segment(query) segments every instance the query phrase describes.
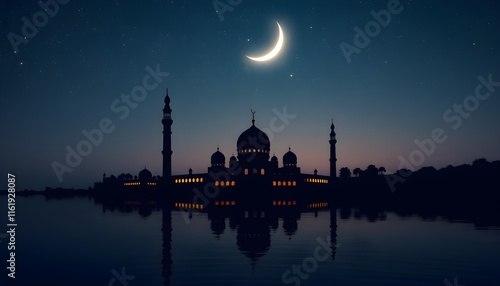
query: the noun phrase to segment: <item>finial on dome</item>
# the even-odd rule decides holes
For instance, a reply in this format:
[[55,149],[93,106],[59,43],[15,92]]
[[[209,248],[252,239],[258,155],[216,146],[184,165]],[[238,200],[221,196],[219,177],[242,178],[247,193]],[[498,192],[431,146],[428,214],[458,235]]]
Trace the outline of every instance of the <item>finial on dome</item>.
[[219,145],[217,145],[217,151],[219,151]]
[[289,151],[291,151],[291,146],[289,144]]
[[170,103],[170,99],[168,93],[168,87],[166,90],[166,95],[164,101],[165,104],[169,104]]
[[255,112],[252,108],[251,110],[252,116],[252,125],[254,125],[255,121]]

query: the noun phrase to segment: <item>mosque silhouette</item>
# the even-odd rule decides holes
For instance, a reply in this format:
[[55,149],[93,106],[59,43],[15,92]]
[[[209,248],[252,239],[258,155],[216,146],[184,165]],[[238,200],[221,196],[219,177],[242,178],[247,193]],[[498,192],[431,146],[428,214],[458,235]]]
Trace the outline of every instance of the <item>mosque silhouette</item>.
[[316,169],[313,174],[302,173],[297,164],[297,155],[289,149],[282,157],[282,164],[280,168],[278,159],[274,154],[271,158],[271,143],[269,137],[255,125],[255,112],[252,110],[252,117],[251,126],[240,134],[236,142],[236,150],[237,156],[231,156],[227,166],[225,156],[219,149],[210,156],[211,165],[207,168],[207,173],[200,173],[194,174],[190,168],[187,174],[177,175],[172,175],[172,150],[171,140],[172,134],[171,129],[173,122],[171,114],[170,99],[167,90],[164,102],[162,125],[163,123],[163,167],[162,176],[153,176],[151,172],[145,168],[139,172],[138,177],[123,173],[117,176],[108,176],[104,173],[102,182],[95,183],[94,189],[133,190],[154,190],[160,188],[186,189],[205,185],[209,183],[216,187],[221,187],[225,189],[266,188],[292,188],[299,189],[322,188],[332,184],[336,176],[336,140],[333,122],[330,127],[330,176],[318,175]]

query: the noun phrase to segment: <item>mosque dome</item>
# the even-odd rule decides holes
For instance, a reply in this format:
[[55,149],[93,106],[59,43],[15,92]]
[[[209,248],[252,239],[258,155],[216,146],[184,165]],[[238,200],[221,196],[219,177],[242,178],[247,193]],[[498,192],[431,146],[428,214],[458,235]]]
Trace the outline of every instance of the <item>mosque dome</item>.
[[216,152],[212,154],[211,158],[211,162],[212,166],[224,166],[225,164],[225,156],[219,150],[219,148],[218,147]]
[[288,152],[284,154],[283,158],[283,162],[284,166],[296,166],[297,162],[297,156],[289,149],[289,151]]
[[149,180],[153,178],[152,173],[147,169],[145,168],[139,172],[139,180]]
[[265,168],[269,162],[270,142],[269,137],[261,130],[255,126],[255,120],[253,117],[252,122],[252,126],[246,130],[238,137],[237,144],[238,160],[244,169],[250,168],[257,169]]
[[269,138],[263,131],[258,128],[252,123],[252,126],[243,132],[238,138],[237,143],[237,147],[238,151],[245,150],[260,150],[262,153],[264,150],[269,151],[270,149],[270,142]]
[[271,162],[278,162],[278,159],[274,154],[271,158]]

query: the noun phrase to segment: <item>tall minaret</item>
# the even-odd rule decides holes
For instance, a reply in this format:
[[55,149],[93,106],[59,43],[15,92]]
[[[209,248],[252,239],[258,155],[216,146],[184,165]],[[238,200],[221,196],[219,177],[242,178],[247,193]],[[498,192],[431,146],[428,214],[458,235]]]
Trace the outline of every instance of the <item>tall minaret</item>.
[[170,99],[168,93],[168,89],[167,89],[165,98],[164,100],[165,106],[163,110],[163,117],[162,121],[163,127],[163,152],[162,150],[163,158],[163,171],[162,175],[165,183],[170,183],[171,176],[172,172],[172,155],[173,151],[171,149],[171,128],[173,121],[171,117]]
[[336,145],[337,141],[335,136],[336,136],[334,129],[333,119],[332,118],[332,123],[330,127],[331,128],[330,139],[329,141],[330,145],[330,177],[332,182],[337,176],[336,171],[336,160],[337,162],[336,155]]

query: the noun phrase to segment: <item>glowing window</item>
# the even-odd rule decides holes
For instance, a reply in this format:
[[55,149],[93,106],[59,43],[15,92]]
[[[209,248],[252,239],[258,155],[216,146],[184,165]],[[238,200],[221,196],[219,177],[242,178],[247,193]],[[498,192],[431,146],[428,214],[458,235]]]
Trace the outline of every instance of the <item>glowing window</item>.
[[248,175],[248,169],[244,169],[244,175]]
[[219,182],[217,181],[215,181],[215,186],[219,186]]
[[265,174],[265,170],[262,168],[260,172],[261,175],[264,175]]
[[203,182],[203,178],[200,178],[200,182]]
[[231,184],[231,186],[235,186],[235,181],[232,181]]
[[291,186],[292,185],[291,181],[288,181],[288,184],[286,185]]
[[277,185],[280,186],[281,186],[281,181],[278,181]]
[[282,184],[282,186],[286,186],[286,181],[283,181]]
[[296,181],[293,181],[292,184],[294,186],[296,186]]
[[272,184],[274,186],[276,186],[276,181],[273,181]]

